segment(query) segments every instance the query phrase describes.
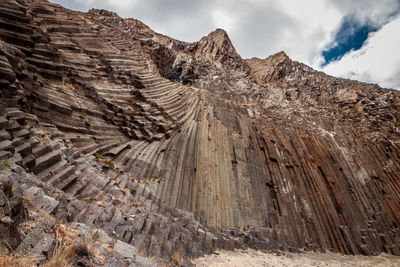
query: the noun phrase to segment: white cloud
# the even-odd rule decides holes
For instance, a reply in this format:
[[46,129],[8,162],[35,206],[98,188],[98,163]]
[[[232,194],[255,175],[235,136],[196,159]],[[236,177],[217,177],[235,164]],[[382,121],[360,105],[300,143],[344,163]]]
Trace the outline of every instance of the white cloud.
[[[280,1],[276,0],[205,0],[201,1],[187,0],[118,0],[51,0],[67,7],[83,10],[87,10],[92,7],[108,9],[116,12],[123,17],[133,17],[141,20],[154,30],[178,39],[190,42],[196,41],[216,28],[222,28],[227,31],[239,53],[246,58],[255,56],[264,58],[283,49],[293,58],[310,64],[312,60],[330,39],[330,33],[340,24],[341,14],[335,9],[327,8],[330,0],[308,0],[307,5],[297,0]],[[310,6],[312,6],[312,12],[310,12]]]
[[[219,9],[227,13],[229,17],[234,19],[234,27],[228,31],[230,37],[237,50],[241,56],[247,58],[255,56],[262,57],[266,57],[274,53],[283,49],[281,46],[283,36],[296,26],[292,18],[286,14],[274,1],[252,1],[248,2],[243,0],[237,0],[234,5],[229,5],[224,1],[220,1]],[[213,27],[223,28],[225,23],[220,24],[214,24]],[[221,21],[215,21],[213,22],[221,23]]]
[[280,44],[282,50],[285,50],[290,57],[299,61],[311,64],[318,61],[320,53],[332,39],[332,34],[339,26],[343,16],[339,11],[333,8],[329,8],[329,1],[313,0],[308,0],[306,5],[304,1],[289,0],[291,1],[281,1],[282,8],[289,16],[295,20],[296,27],[291,29],[289,33],[285,35]]
[[[139,0],[127,0],[109,1],[109,0],[105,2],[109,3],[112,6],[120,10],[125,9],[129,9],[133,8],[138,4]],[[95,0],[91,0],[89,1],[93,1]]]
[[229,32],[232,32],[237,27],[238,21],[234,16],[233,14],[224,9],[221,9],[217,8],[213,10],[211,14],[212,18],[212,24],[215,25],[219,25],[219,27]]
[[[123,17],[132,17],[141,20],[154,30],[180,40],[191,42],[196,41],[216,28],[222,28],[227,31],[239,54],[244,58],[257,57],[264,58],[276,52],[283,50],[293,59],[302,62],[318,69],[323,60],[321,53],[329,45],[333,44],[335,35],[345,17],[352,16],[361,23],[369,22],[380,27],[394,18],[400,9],[400,0],[367,0],[359,1],[337,0],[308,0],[304,1],[292,0],[204,0],[200,1],[192,0],[51,0],[72,9],[87,10],[92,7],[108,9],[117,13]],[[378,82],[385,86],[395,87],[398,80],[394,74],[396,70],[400,71],[399,62],[395,62],[395,54],[386,59],[388,51],[396,51],[392,44],[399,28],[388,28],[392,32],[391,37],[385,37],[386,42],[377,44],[377,39],[383,38],[379,32],[371,36],[367,46],[358,51],[351,53],[338,62],[331,63],[323,70],[335,75],[368,81]],[[379,68],[383,61],[388,62]],[[387,71],[381,73],[382,68]]]
[[370,82],[377,83],[384,87],[395,88],[400,89],[400,55],[399,51],[400,43],[400,36],[398,32],[400,28],[400,18],[399,18],[387,24],[379,31],[370,35],[366,45],[361,49],[357,51],[353,51],[346,55],[339,61],[331,63],[322,69],[325,72],[331,75],[354,79]]
[[395,13],[399,11],[400,7],[400,0],[378,0],[380,1],[372,0],[355,1],[343,0],[328,0],[334,7],[340,11],[345,14],[352,14],[361,22],[368,22],[378,25],[382,25],[385,23],[387,23],[389,18],[395,15]]

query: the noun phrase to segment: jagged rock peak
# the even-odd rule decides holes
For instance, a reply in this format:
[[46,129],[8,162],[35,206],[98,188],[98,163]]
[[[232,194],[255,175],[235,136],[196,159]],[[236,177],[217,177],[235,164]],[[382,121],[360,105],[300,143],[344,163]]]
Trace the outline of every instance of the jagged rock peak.
[[217,29],[210,33],[204,38],[210,38],[216,40],[220,40],[225,41],[227,39],[230,43],[230,39],[228,34],[224,29],[218,28]]
[[265,59],[266,61],[269,60],[273,62],[283,62],[285,61],[290,62],[291,60],[287,54],[283,51],[279,51],[281,52],[278,52],[270,56]]
[[197,44],[197,48],[195,52],[195,56],[202,56],[214,60],[218,60],[224,63],[229,58],[236,60],[241,60],[240,55],[236,51],[226,31],[222,29],[217,29],[201,39]]
[[276,53],[272,55],[271,55],[264,59],[262,59],[255,57],[252,58],[247,60],[247,62],[257,62],[265,64],[267,63],[275,65],[284,62],[288,63],[292,62],[292,61],[288,55],[283,51],[280,51]]
[[287,55],[284,51],[280,51],[264,59],[252,58],[245,61],[250,68],[250,75],[256,80],[258,84],[263,85],[269,82],[278,80],[282,78],[287,75],[288,71],[288,67],[292,64],[292,61]]

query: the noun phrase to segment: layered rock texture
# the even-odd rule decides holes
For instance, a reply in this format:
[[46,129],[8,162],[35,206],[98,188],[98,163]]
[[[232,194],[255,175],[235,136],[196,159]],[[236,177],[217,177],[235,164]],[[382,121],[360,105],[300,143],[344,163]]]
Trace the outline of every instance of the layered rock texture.
[[[241,59],[225,31],[218,29],[196,43],[185,43],[156,33],[136,19],[124,19],[109,11],[92,9],[87,13],[72,11],[43,0],[5,0],[0,3],[0,159],[0,202],[1,230],[12,224],[12,236],[0,232],[0,236],[13,250],[42,255],[44,261],[54,245],[53,225],[60,220],[84,232],[102,231],[114,250],[103,249],[109,265],[119,266],[127,262],[150,264],[132,253],[169,260],[177,253],[187,260],[216,250],[251,247],[256,249],[309,250],[372,255],[384,252],[400,256],[400,92],[373,85],[331,77],[292,60],[283,52],[261,59]],[[44,214],[50,223],[39,223],[34,227],[26,228],[26,223]],[[105,264],[94,260],[80,264]]]

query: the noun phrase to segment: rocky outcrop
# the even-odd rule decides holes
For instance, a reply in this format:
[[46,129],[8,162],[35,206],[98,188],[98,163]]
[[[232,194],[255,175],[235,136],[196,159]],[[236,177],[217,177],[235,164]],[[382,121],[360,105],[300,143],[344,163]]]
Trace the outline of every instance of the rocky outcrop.
[[[48,257],[55,237],[51,231],[60,219],[77,228],[76,223],[83,224],[87,234],[93,239],[94,230],[99,229],[111,238],[117,253],[103,249],[110,259],[119,262],[134,261],[133,250],[168,261],[176,253],[189,259],[219,249],[241,248],[331,251],[352,254],[377,254],[384,252],[399,255],[400,231],[399,165],[400,121],[399,92],[372,85],[331,77],[290,59],[282,52],[265,59],[241,60],[224,31],[218,30],[192,44],[181,42],[154,32],[139,21],[119,18],[115,13],[102,10],[92,10],[87,13],[71,11],[46,1],[8,0],[0,4],[0,86],[1,90],[0,137],[0,157],[11,167],[1,170],[14,183],[20,183],[22,194],[34,204],[26,206],[30,213],[49,214],[51,223],[33,228],[22,227],[14,247]],[[36,231],[48,234],[48,243],[39,240]],[[42,244],[33,250],[31,244]]]
[[[2,175],[0,178],[0,218],[0,241],[3,246],[8,246],[9,249],[15,249],[21,241],[21,237],[17,227],[22,222],[23,222],[26,216],[26,210],[24,206],[24,200],[22,197],[21,190],[18,184],[14,183],[11,177]],[[7,162],[3,160],[1,169],[6,168],[10,168]]]
[[211,33],[207,36],[202,38],[200,41],[195,44],[194,49],[194,56],[197,57],[209,59],[211,61],[216,62],[218,61],[223,64],[229,61],[235,61],[242,62],[241,58],[235,49],[228,35],[225,31],[221,29],[217,29]]
[[286,76],[286,72],[291,64],[290,58],[282,51],[263,60],[257,58],[253,58],[246,61],[251,70],[250,76],[256,80],[256,82],[262,86],[264,85],[266,86],[268,82],[273,82],[281,79]]

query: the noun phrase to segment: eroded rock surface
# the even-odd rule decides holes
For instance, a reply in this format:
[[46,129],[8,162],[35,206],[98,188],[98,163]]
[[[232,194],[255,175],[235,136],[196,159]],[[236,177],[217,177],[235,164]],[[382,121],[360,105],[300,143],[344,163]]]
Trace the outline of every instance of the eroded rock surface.
[[[31,214],[49,214],[53,223],[22,228],[15,247],[48,257],[48,252],[54,245],[51,229],[60,219],[70,223],[81,223],[93,231],[98,228],[112,239],[110,247],[117,247],[117,253],[103,248],[104,253],[116,265],[134,261],[135,257],[125,256],[133,251],[149,256],[170,260],[177,253],[185,258],[194,258],[218,249],[251,248],[271,250],[309,250],[374,255],[383,252],[400,255],[400,239],[399,92],[374,85],[331,77],[292,60],[283,51],[266,59],[243,60],[236,52],[225,31],[217,30],[195,43],[185,43],[154,32],[140,21],[121,18],[109,11],[92,9],[87,13],[72,11],[46,1],[8,0],[0,3],[0,157],[3,162],[2,174],[21,186],[21,194],[33,204],[24,204]],[[36,240],[37,235],[33,231],[49,233],[45,241]],[[15,220],[4,208],[3,221]],[[29,217],[21,217],[20,221],[29,222]],[[8,200],[11,195],[3,190]]]

